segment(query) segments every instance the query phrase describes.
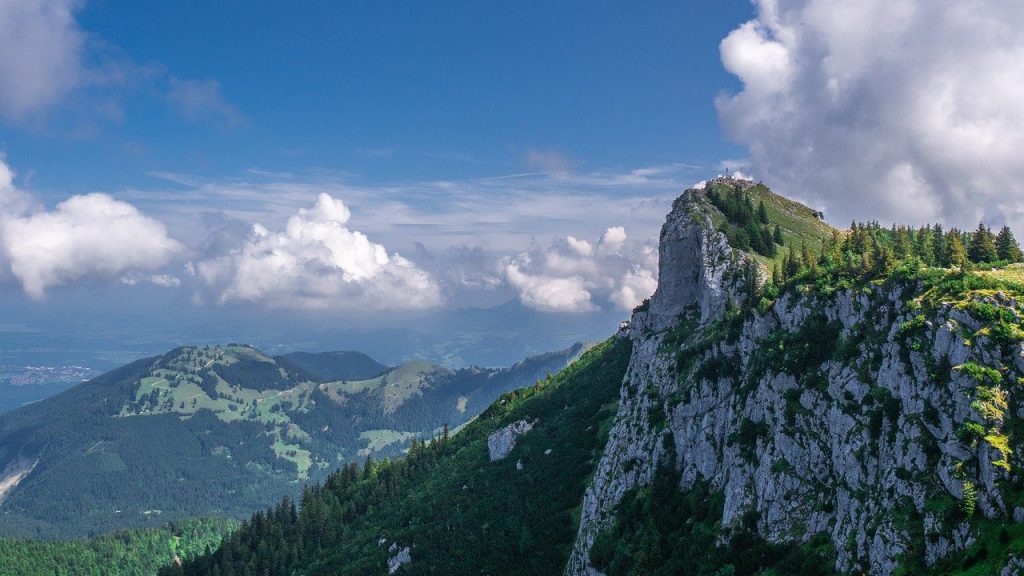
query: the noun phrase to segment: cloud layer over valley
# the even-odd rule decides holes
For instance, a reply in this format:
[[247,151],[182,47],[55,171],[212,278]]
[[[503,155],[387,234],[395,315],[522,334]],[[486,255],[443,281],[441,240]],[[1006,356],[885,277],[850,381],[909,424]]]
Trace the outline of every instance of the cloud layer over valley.
[[[366,187],[349,185],[337,180],[301,181],[277,174],[259,175],[248,181],[202,182],[176,176],[175,183],[189,187],[185,192],[123,192],[118,198],[102,193],[75,195],[47,210],[35,196],[16,186],[14,172],[0,160],[0,282],[13,283],[37,301],[57,289],[83,283],[117,282],[127,287],[143,284],[187,292],[198,306],[239,305],[363,314],[375,311],[398,311],[495,305],[513,298],[538,311],[564,313],[628,311],[652,293],[656,285],[657,261],[655,235],[666,206],[683,185],[668,176],[679,168],[661,167],[621,172],[539,174],[456,182],[425,182]],[[630,221],[642,231],[637,238],[628,237],[624,226],[600,226],[600,220]],[[608,210],[606,189],[623,192],[617,210]],[[542,230],[573,230],[575,235],[539,237]]]

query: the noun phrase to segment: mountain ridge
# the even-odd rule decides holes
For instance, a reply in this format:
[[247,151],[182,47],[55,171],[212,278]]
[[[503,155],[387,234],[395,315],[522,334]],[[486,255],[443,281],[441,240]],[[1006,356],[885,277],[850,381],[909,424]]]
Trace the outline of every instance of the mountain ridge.
[[[456,428],[504,391],[533,382],[559,369],[583,351],[583,344],[503,369],[447,369],[416,361],[389,369],[360,354],[271,357],[247,345],[201,347],[185,346],[123,366],[46,400],[0,415],[0,536],[63,537],[93,534],[115,528],[154,526],[179,517],[217,515],[237,516],[296,491],[301,480],[321,478],[332,468],[345,462],[398,454],[415,438],[429,437],[446,424]],[[360,377],[383,370],[371,379],[332,379],[327,376]],[[58,497],[67,505],[55,511],[47,503]]]

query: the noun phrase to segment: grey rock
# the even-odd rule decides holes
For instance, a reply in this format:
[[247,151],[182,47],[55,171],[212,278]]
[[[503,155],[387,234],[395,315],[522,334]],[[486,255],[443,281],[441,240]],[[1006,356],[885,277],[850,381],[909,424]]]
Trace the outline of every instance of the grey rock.
[[402,566],[411,563],[410,547],[406,546],[399,551],[387,561],[389,575],[395,574]]
[[1005,566],[1000,572],[1000,576],[1021,576],[1024,572],[1024,560],[1016,556],[1011,556]]
[[526,420],[520,420],[502,428],[491,434],[488,438],[488,448],[490,461],[494,462],[503,459],[509,455],[515,446],[518,437],[532,430],[534,424]]

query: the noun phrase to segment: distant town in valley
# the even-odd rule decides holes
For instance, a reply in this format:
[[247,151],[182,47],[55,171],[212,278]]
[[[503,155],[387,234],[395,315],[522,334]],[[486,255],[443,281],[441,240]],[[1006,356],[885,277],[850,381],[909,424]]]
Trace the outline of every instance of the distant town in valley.
[[15,386],[30,386],[61,383],[72,383],[83,382],[99,374],[100,370],[89,367],[74,365],[47,366],[0,366],[0,383]]

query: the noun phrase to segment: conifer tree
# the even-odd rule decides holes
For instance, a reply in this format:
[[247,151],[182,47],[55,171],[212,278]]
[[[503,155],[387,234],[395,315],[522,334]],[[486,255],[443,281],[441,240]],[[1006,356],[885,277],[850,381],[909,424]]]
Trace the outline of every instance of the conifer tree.
[[1024,256],[1018,243],[1009,227],[1004,225],[996,237],[995,241],[998,258],[1004,260],[1011,262],[1019,262],[1024,260]]
[[947,236],[945,251],[946,255],[945,262],[950,267],[963,269],[968,260],[966,250],[964,246],[959,233],[954,228]]
[[901,260],[909,258],[913,254],[914,250],[912,239],[908,228],[901,226],[896,229],[894,234],[895,238],[895,244],[894,249],[896,258]]
[[761,293],[761,288],[759,282],[759,268],[756,262],[752,260],[748,260],[744,269],[744,291],[748,298],[747,303],[755,303],[760,299]]
[[946,237],[941,224],[935,224],[932,234],[933,256],[936,266],[949,267],[949,263],[946,242]]
[[968,254],[971,261],[976,263],[991,262],[998,259],[995,241],[995,237],[989,229],[983,223],[979,223],[978,228],[971,236]]
[[864,253],[867,249],[870,236],[867,231],[866,226],[855,222],[852,226],[849,241],[849,249],[856,254]]
[[895,265],[895,258],[892,250],[883,244],[876,242],[872,248],[872,254],[871,273],[876,276],[883,276],[891,272]]
[[780,227],[777,223],[774,228],[773,235],[773,242],[780,245],[784,245],[784,238]]
[[860,256],[860,269],[858,270],[859,274],[864,275],[868,275],[873,271],[874,267],[873,259],[871,251],[863,251]]
[[763,200],[761,200],[758,205],[757,212],[758,220],[760,224],[765,225],[769,223],[768,214]]
[[789,250],[784,260],[783,264],[784,280],[788,281],[798,275],[801,268],[800,258],[794,254],[792,250]]
[[817,267],[817,261],[812,252],[807,246],[806,242],[803,242],[801,252],[802,267],[814,272]]
[[916,235],[914,251],[924,265],[929,266],[936,266],[932,229],[930,225],[928,225],[918,230]]

